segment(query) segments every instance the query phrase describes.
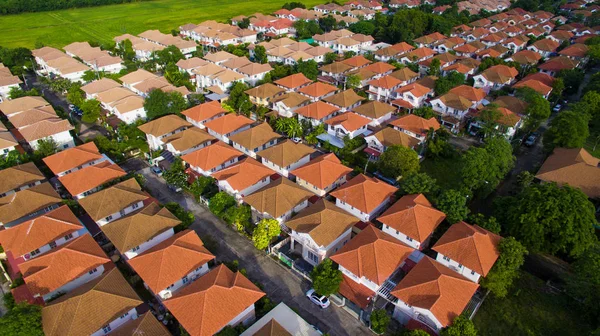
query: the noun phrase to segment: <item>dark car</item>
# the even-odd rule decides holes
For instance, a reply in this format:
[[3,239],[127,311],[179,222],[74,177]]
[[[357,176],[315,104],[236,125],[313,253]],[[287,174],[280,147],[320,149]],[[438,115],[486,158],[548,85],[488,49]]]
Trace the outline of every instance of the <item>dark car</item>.
[[524,142],[525,146],[530,147],[534,145],[539,137],[539,134],[534,132],[535,133],[531,133]]

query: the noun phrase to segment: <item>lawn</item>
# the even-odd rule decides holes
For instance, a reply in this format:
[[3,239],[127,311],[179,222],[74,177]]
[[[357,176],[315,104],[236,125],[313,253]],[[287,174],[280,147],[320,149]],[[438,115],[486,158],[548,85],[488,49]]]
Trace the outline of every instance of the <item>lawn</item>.
[[[113,37],[126,33],[137,34],[149,29],[158,29],[165,33],[169,33],[173,29],[177,29],[180,25],[188,23],[198,23],[208,20],[224,21],[234,16],[241,15],[249,15],[256,12],[271,13],[278,9],[289,0],[157,0],[87,8],[82,8],[45,12],[0,16],[0,46],[9,47],[24,47],[33,48],[37,41],[52,47],[62,47],[72,42],[79,41],[91,41],[106,42],[111,41]],[[324,0],[302,0],[307,7],[326,2]]]
[[563,336],[574,335],[588,335],[590,331],[589,326],[578,310],[574,309],[572,301],[565,295],[551,293],[543,281],[524,272],[507,298],[499,299],[489,296],[475,316],[474,323],[481,336],[527,335],[559,335]]

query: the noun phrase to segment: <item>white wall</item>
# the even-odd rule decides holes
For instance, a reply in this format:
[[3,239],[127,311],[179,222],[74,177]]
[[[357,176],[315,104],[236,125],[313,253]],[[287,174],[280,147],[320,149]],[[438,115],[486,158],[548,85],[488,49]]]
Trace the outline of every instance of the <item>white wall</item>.
[[411,247],[415,249],[420,249],[422,243],[409,237],[403,233],[396,230],[387,225],[383,224],[382,229],[382,231],[390,235],[399,240],[406,245]]
[[[88,282],[97,278],[104,273],[104,266],[100,264],[100,266],[69,282],[65,284],[59,288],[43,296],[44,303],[52,298],[56,295],[62,293],[68,293],[82,285]],[[34,293],[34,297],[39,297],[39,295]]]
[[143,207],[143,201],[139,201],[139,202],[133,204],[125,208],[118,212],[112,214],[108,216],[97,221],[95,222],[100,226],[102,226],[108,224],[108,223],[118,219],[134,211]]
[[174,235],[174,228],[169,228],[169,229],[151,238],[147,241],[123,253],[126,260],[132,259],[140,254],[162,242]]
[[132,124],[138,120],[144,120],[147,118],[146,111],[143,107],[138,109],[126,112],[127,113],[121,113],[117,110],[115,108],[114,113],[120,120],[121,120],[128,124]]
[[[302,255],[304,260],[315,266],[331,255],[335,253],[350,240],[352,228],[349,228],[346,232],[342,233],[339,237],[327,246],[318,246],[308,233],[300,233],[292,230],[292,250],[295,243],[302,245]],[[318,261],[313,260],[307,256],[309,251],[318,257]]]
[[267,177],[262,180],[252,185],[241,191],[233,189],[228,182],[224,180],[218,181],[218,186],[220,190],[222,190],[235,197],[238,202],[242,202],[241,201],[243,197],[251,194],[257,190],[269,184],[270,182],[270,177]]
[[437,254],[436,261],[445,266],[453,270],[462,275],[473,282],[478,283],[479,279],[480,279],[481,275],[474,271],[468,268],[449,258],[438,252]]
[[[61,150],[73,147],[75,147],[74,141],[69,131],[65,131],[50,136],[44,139],[52,138],[56,142],[58,150]],[[38,149],[38,141],[43,139],[36,139],[28,143],[34,151]]]
[[34,186],[40,185],[43,182],[41,181],[37,181],[30,184],[21,186],[17,188],[6,192],[2,194],[0,194],[0,197],[4,197],[8,195],[15,194],[18,188],[18,192],[19,191],[28,189]]
[[[120,317],[116,319],[111,322],[106,326],[95,332],[90,335],[92,336],[101,336],[109,334],[109,333],[130,320],[131,320],[138,317],[137,312],[135,308],[134,308],[129,311]],[[103,328],[107,328],[104,331]]]
[[412,319],[423,322],[431,327],[434,332],[438,333],[443,326],[432,313],[428,310],[422,308],[410,306],[401,300],[399,300],[394,304],[395,306],[393,316],[396,320],[400,321],[402,324],[406,324]]
[[196,280],[200,277],[205,274],[209,271],[208,263],[205,264],[195,269],[182,278],[177,281],[173,284],[165,289],[160,291],[158,295],[162,300],[172,297],[173,293],[174,293],[184,286]]
[[343,201],[336,197],[336,206],[351,214],[359,219],[364,222],[368,222],[369,221],[382,211],[385,206],[389,203],[389,198],[388,198],[374,209],[371,213],[365,213],[351,205]]
[[300,167],[304,165],[310,161],[310,155],[307,155],[296,162],[286,167],[281,167],[270,161],[264,158],[262,158],[262,164],[271,169],[276,171],[281,175],[285,177],[288,177],[290,171]]
[[363,276],[359,278],[359,277],[343,267],[343,266],[339,265],[339,269],[343,274],[347,276],[354,281],[359,284],[361,284],[368,288],[374,292],[378,291],[380,287],[378,284],[371,280]]
[[[81,229],[78,231],[76,231],[69,235],[64,236],[54,241],[55,248],[64,244],[69,241],[73,240],[83,234],[87,233],[87,229]],[[50,251],[54,249],[48,244],[45,245],[40,247],[36,249],[36,253],[32,257],[31,252],[33,251],[28,251],[29,257],[25,257],[25,255],[21,256],[15,256],[15,258],[22,257],[25,261],[33,259]]]

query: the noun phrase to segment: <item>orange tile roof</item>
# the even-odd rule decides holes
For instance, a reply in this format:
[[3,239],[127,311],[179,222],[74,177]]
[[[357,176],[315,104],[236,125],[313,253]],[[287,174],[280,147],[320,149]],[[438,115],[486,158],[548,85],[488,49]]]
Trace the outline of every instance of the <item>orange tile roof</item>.
[[317,245],[322,246],[328,246],[343,234],[349,230],[358,222],[357,218],[344,211],[331,202],[321,198],[314,204],[302,210],[295,216],[286,222],[285,225],[294,231],[308,234]]
[[398,189],[374,177],[368,177],[362,174],[361,173],[329,194],[330,195],[356,208],[364,213],[369,214],[393,195]]
[[446,217],[444,213],[434,208],[422,193],[421,194],[405,195],[381,215],[378,220],[384,224],[420,242],[424,242],[434,231]]
[[311,118],[313,119],[320,120],[338,111],[339,108],[321,101],[317,101],[308,105],[306,105],[295,110],[296,113],[303,116],[307,118]]
[[252,186],[258,183],[262,180],[276,173],[259,162],[252,158],[246,158],[236,163],[213,174],[212,177],[219,181],[225,181],[236,191],[240,192],[251,186]]
[[365,310],[373,298],[376,294],[371,290],[367,287],[363,285],[356,282],[345,275],[342,275],[343,279],[340,284],[338,292],[346,298],[358,305]]
[[362,127],[367,125],[372,121],[354,112],[344,112],[325,121],[326,124],[334,126],[335,125],[340,125],[345,128],[349,132],[357,130]]
[[400,93],[409,92],[414,96],[418,98],[419,98],[426,95],[427,94],[432,92],[432,89],[431,89],[420,84],[415,82],[401,87],[396,90],[395,91],[395,92]]
[[361,67],[373,63],[362,55],[358,55],[344,60],[343,59],[342,63],[349,65],[355,68]]
[[245,93],[252,97],[256,97],[262,99],[270,99],[284,93],[285,91],[284,89],[271,83],[265,83],[252,88],[245,91]]
[[102,158],[102,155],[99,151],[94,142],[89,142],[82,145],[67,149],[47,157],[43,159],[44,162],[53,173],[57,174],[77,167],[89,162]]
[[563,56],[559,56],[554,58],[553,58],[538,66],[539,69],[549,71],[553,71],[568,70],[576,68],[578,64],[576,61],[572,60],[567,57]]
[[110,336],[130,336],[134,335],[139,336],[170,336],[171,334],[162,323],[157,320],[154,316],[151,311],[150,311],[138,316],[137,319],[126,322],[126,323],[110,333]]
[[253,125],[254,121],[244,116],[231,113],[215,119],[205,123],[205,127],[221,135],[225,135],[237,130],[248,125]]
[[67,205],[64,205],[43,215],[4,230],[0,231],[0,244],[5,251],[11,251],[14,257],[19,257],[57,240],[84,227]]
[[200,122],[217,116],[228,112],[224,109],[218,101],[212,101],[210,102],[201,104],[186,110],[182,112],[183,115],[193,120]]
[[394,106],[378,101],[371,101],[360,105],[354,108],[353,111],[358,114],[372,119],[377,119],[383,117],[392,113],[396,111],[396,108]]
[[408,81],[418,77],[419,75],[411,70],[407,67],[406,67],[393,72],[388,76],[391,76],[401,81]]
[[574,148],[570,149],[564,148],[556,148],[543,164],[537,173],[536,178],[548,182],[554,182],[560,185],[568,184],[573,187],[580,188],[589,198],[600,198],[600,170],[598,167],[600,160],[592,156],[584,148]]
[[337,87],[324,83],[320,82],[316,82],[298,90],[299,93],[302,93],[310,97],[318,98],[333,92],[339,91]]
[[562,55],[572,57],[580,57],[578,58],[585,57],[587,54],[589,49],[586,44],[577,43],[569,46],[560,51],[559,54]]
[[163,303],[191,336],[206,336],[213,335],[225,326],[234,318],[265,295],[251,282],[239,272],[234,273],[225,266],[222,264],[181,290],[170,299],[164,301]]
[[551,39],[542,39],[533,43],[532,47],[533,46],[539,50],[548,52],[552,52],[556,50],[560,45],[559,43]]
[[228,161],[243,155],[243,153],[224,143],[224,142],[219,141],[210,145],[182,156],[181,159],[193,166],[198,167],[205,171],[208,171]]
[[433,117],[429,119],[425,119],[419,116],[412,114],[407,114],[389,123],[392,125],[404,129],[413,133],[422,135],[426,135],[430,128],[436,130],[440,128],[439,122]]
[[464,222],[460,222],[451,226],[437,242],[433,247],[435,251],[444,255],[478,273],[483,276],[486,276],[498,258],[500,254],[498,247],[502,237],[496,234],[490,232],[476,225],[471,225]]
[[23,278],[29,289],[33,294],[46,295],[58,289],[68,283],[88,273],[89,271],[108,263],[112,265],[111,261],[106,255],[102,249],[89,234],[85,234],[49,252],[37,257],[24,262],[19,265]]
[[479,286],[450,269],[434,261],[426,255],[400,282],[391,292],[391,294],[406,303],[412,306],[428,310],[432,313],[443,326],[447,326],[451,324],[456,317],[461,314],[469,302]]
[[479,88],[475,88],[471,86],[465,85],[460,85],[450,90],[449,92],[463,97],[473,102],[477,102],[480,101],[485,98],[487,94],[486,93],[485,91]]
[[134,178],[130,178],[113,186],[99,191],[82,199],[79,200],[79,202],[93,220],[96,221],[103,219],[135,203],[148,199],[149,197],[141,188]]
[[92,189],[100,186],[115,179],[126,175],[126,172],[116,164],[112,164],[108,161],[104,161],[100,163],[92,166],[89,166],[69,174],[62,176],[58,178],[61,183],[72,196],[78,195]]
[[526,80],[522,80],[517,83],[512,87],[515,88],[519,88],[526,87],[530,88],[544,96],[549,94],[552,90],[552,87],[547,85],[542,82],[538,80],[533,79],[530,79]]
[[298,73],[280,79],[274,82],[276,84],[285,87],[289,89],[294,89],[310,83],[312,82],[311,80],[307,78],[302,73]]
[[378,139],[380,143],[386,147],[397,145],[402,146],[408,148],[414,148],[419,145],[419,140],[401,131],[389,127],[385,127],[372,135]]
[[132,259],[127,261],[133,269],[142,279],[147,286],[156,294],[165,289],[191,272],[207,263],[215,258],[203,245],[203,243],[196,233],[191,230],[184,230],[171,237]]
[[352,172],[352,169],[342,164],[338,158],[332,153],[323,155],[311,161],[305,165],[294,170],[290,173],[300,178],[321,189],[323,189],[329,186],[342,177]]
[[367,83],[369,85],[386,89],[392,89],[400,85],[403,82],[398,79],[390,75],[386,75],[378,79],[372,80]]
[[353,238],[334,255],[329,257],[334,261],[360,278],[363,276],[381,286],[394,272],[410,255],[414,250],[408,246],[404,245],[398,240],[376,228],[369,223],[366,228]]
[[377,74],[381,74],[393,71],[396,68],[392,65],[384,62],[377,62],[375,63],[374,63],[364,67],[364,69],[373,72]]
[[487,79],[495,83],[503,83],[507,82],[512,79],[516,78],[518,72],[515,68],[504,65],[496,65],[489,68],[482,72],[482,75]]

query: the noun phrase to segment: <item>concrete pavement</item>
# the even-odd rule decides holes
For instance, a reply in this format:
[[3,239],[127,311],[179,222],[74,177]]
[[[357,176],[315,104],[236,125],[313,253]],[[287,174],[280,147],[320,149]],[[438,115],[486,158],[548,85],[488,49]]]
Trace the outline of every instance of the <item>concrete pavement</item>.
[[274,303],[283,302],[294,310],[307,321],[323,332],[332,335],[370,335],[369,329],[344,310],[333,305],[326,309],[321,309],[308,300],[304,294],[310,287],[310,283],[272,259],[263,252],[256,250],[250,241],[236,232],[206,209],[184,194],[175,193],[168,189],[164,181],[151,172],[148,167],[138,171],[144,175],[147,181],[146,186],[150,193],[162,203],[171,202],[177,202],[189,211],[193,212],[197,218],[191,227],[203,239],[207,236],[211,236],[218,244],[218,248],[215,253],[218,261],[229,261],[238,260],[240,268],[245,268],[250,279],[263,284],[263,289]]

